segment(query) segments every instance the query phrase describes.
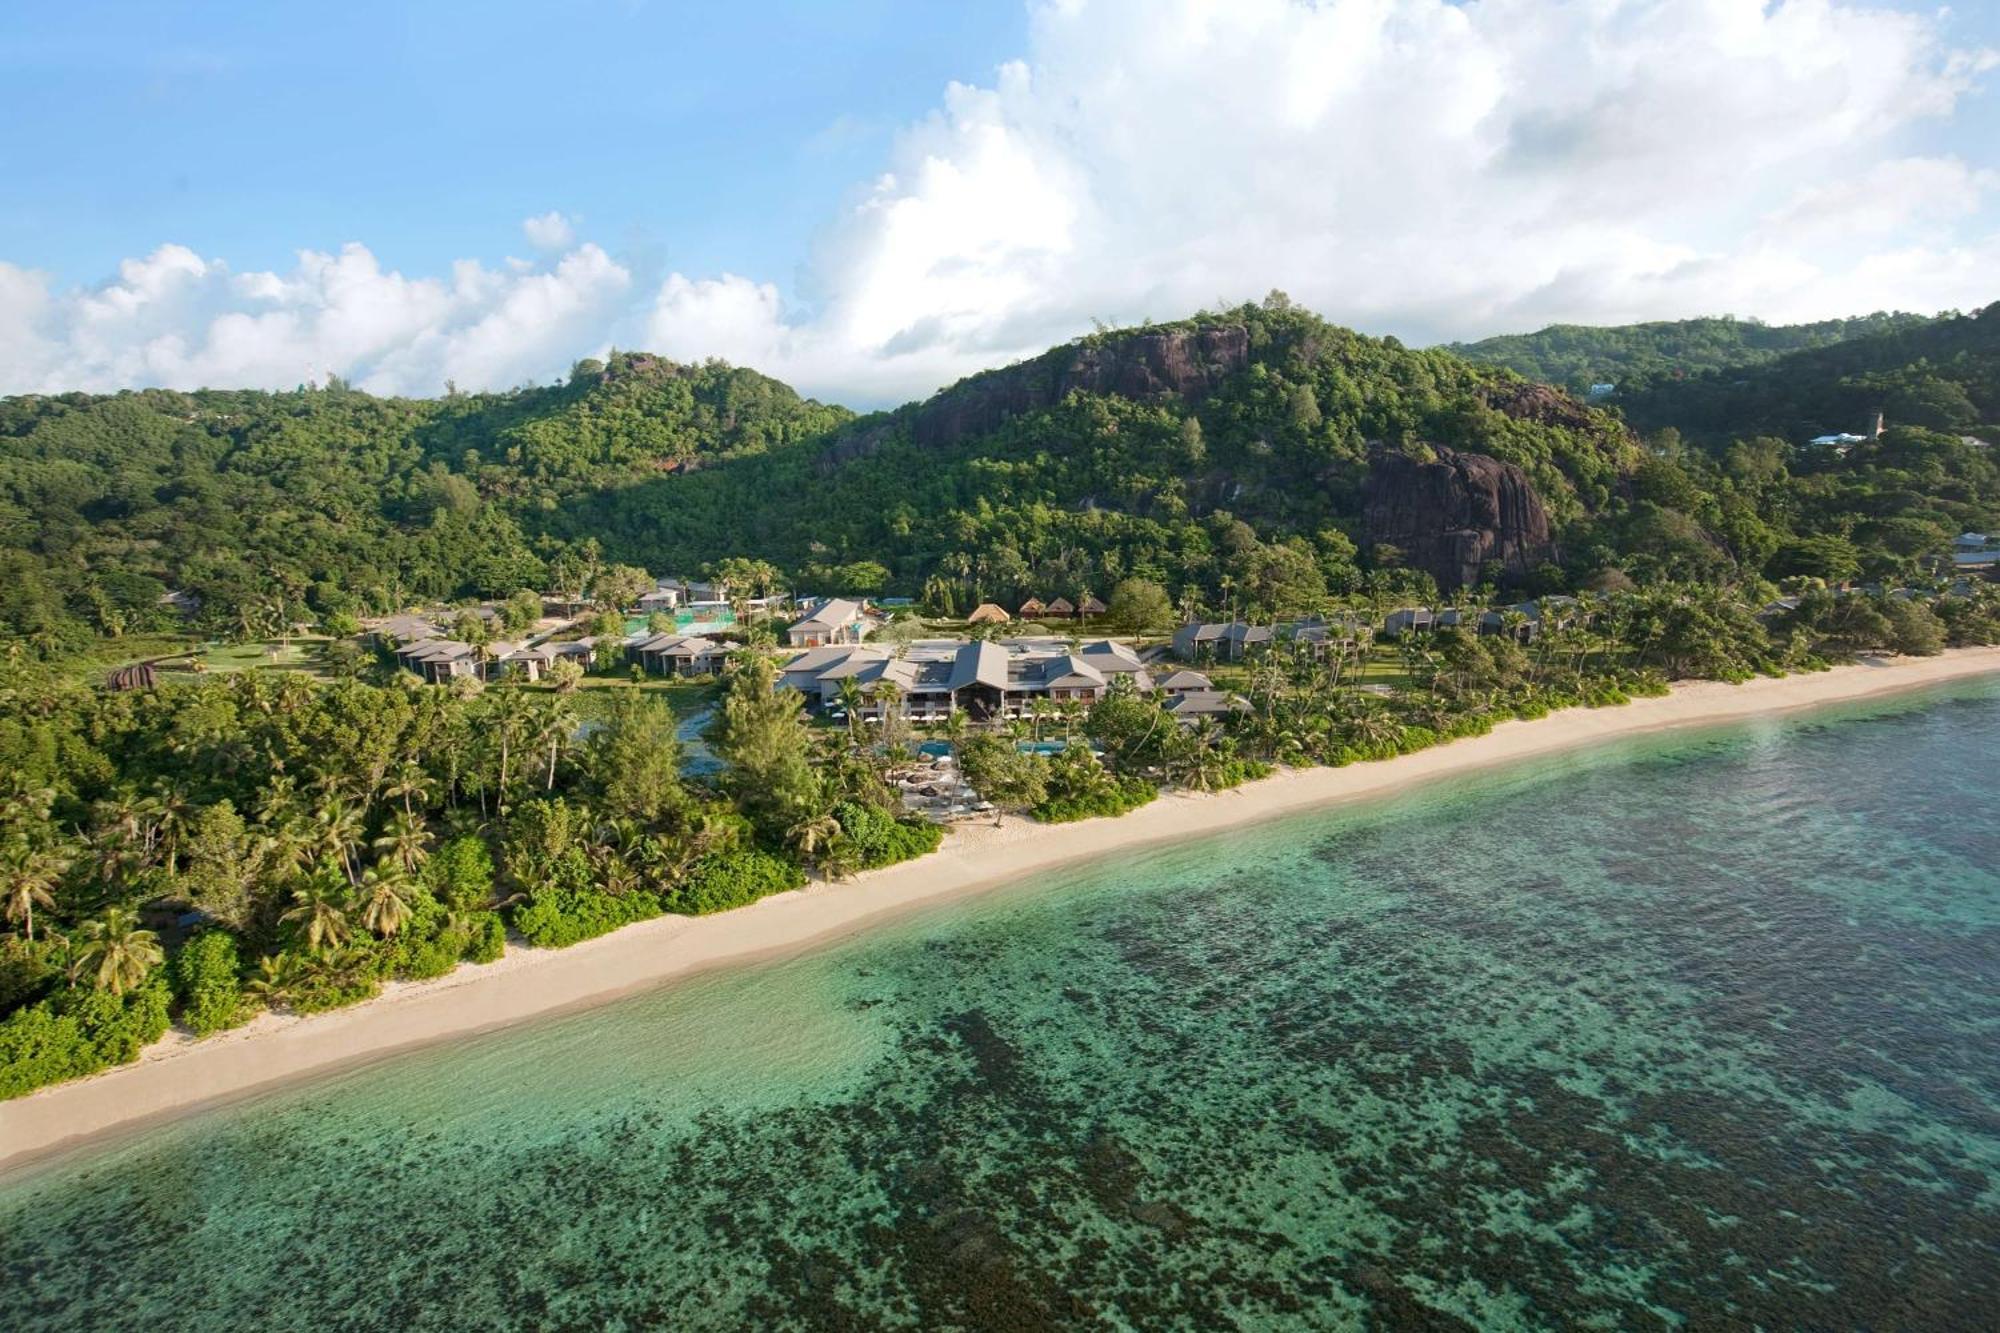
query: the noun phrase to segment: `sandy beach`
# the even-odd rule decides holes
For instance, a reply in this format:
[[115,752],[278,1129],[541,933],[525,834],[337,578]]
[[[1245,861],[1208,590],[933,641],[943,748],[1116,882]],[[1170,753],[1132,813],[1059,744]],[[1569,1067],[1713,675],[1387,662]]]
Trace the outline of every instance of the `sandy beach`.
[[1386,795],[1426,781],[1665,729],[1716,724],[1913,689],[2000,670],[2000,648],[1960,649],[1935,658],[1874,660],[1821,673],[1730,685],[1700,681],[1622,708],[1565,711],[1539,721],[1506,723],[1487,735],[1384,762],[1287,772],[1217,795],[1171,795],[1122,818],[1044,828],[1021,820],[956,828],[935,855],[831,885],[821,883],[706,919],[666,916],[559,952],[515,948],[495,964],[467,966],[433,982],[390,984],[379,999],[347,1009],[303,1018],[266,1013],[242,1028],[197,1042],[172,1032],[133,1064],[0,1104],[0,1168],[22,1164],[87,1139],[407,1049],[596,1003],[716,966],[794,953],[852,935],[885,916],[1139,846],[1189,838],[1335,803]]

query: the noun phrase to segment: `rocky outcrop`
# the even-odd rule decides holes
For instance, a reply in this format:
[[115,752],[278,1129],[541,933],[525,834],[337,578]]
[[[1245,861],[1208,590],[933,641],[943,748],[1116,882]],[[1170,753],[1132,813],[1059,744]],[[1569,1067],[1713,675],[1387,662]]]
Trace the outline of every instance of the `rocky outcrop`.
[[1598,426],[1585,405],[1569,394],[1546,384],[1526,382],[1490,383],[1479,390],[1479,396],[1486,405],[1512,418],[1580,430],[1589,430]]
[[1429,572],[1444,590],[1476,584],[1486,563],[1496,561],[1507,574],[1519,577],[1557,555],[1547,510],[1524,471],[1488,456],[1437,447],[1434,461],[1423,461],[1403,453],[1382,451],[1374,456],[1363,486],[1364,523],[1368,543],[1398,547],[1408,566]]
[[1218,325],[1185,330],[1158,330],[1065,347],[1020,365],[976,376],[939,394],[915,409],[911,437],[921,446],[940,447],[993,430],[1012,417],[1053,405],[1075,390],[1122,396],[1143,402],[1171,398],[1197,402],[1249,363],[1249,332],[1243,325]]

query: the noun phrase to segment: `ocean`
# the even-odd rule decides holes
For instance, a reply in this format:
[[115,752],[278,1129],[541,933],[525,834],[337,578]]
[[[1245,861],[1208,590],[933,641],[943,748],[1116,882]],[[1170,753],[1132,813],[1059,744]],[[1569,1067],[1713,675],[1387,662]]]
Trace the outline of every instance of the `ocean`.
[[0,1329],[350,1329],[1993,1328],[2000,1292],[2000,686],[1981,684],[1861,707],[1617,744],[1380,801],[1133,854],[933,908],[809,956],[699,977],[603,1007],[411,1054],[153,1128],[0,1178]]

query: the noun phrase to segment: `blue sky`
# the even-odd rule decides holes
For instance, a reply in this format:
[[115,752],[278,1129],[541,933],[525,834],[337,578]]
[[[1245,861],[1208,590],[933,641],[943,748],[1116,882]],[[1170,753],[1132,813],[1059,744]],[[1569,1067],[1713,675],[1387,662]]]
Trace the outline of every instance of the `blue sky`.
[[87,3],[9,6],[0,22],[0,170],[0,255],[47,269],[69,284],[101,281],[121,259],[172,240],[245,267],[284,267],[294,250],[364,239],[388,265],[434,273],[458,258],[520,249],[519,218],[558,208],[621,249],[699,271],[789,272],[845,192],[879,166],[894,128],[926,114],[949,79],[983,79],[1023,45],[1025,8],[1012,0],[843,0],[839,3],[384,4]]
[[138,384],[287,386],[334,371],[393,393],[541,380],[610,345],[729,357],[852,404],[896,401],[1105,323],[1169,317],[1280,287],[1338,321],[1423,342],[1539,326],[1720,313],[1795,320],[1886,307],[1972,306],[2000,297],[2000,2],[1894,8],[1856,0],[874,0],[831,3],[376,4],[82,3],[0,11],[0,392]]

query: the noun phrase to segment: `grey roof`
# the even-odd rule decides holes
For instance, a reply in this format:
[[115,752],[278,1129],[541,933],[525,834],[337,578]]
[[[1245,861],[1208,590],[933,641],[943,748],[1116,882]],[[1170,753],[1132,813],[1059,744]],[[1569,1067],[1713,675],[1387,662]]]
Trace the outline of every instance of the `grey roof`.
[[1213,683],[1205,674],[1190,670],[1181,670],[1175,672],[1160,683],[1160,689],[1177,691],[1208,691],[1213,689]]
[[806,617],[789,627],[793,630],[800,630],[814,627],[835,630],[860,620],[863,616],[863,609],[859,603],[844,599],[833,598],[828,600],[815,609]]
[[1143,663],[1135,650],[1128,645],[1111,640],[1096,640],[1082,645],[1079,651],[1084,660],[1097,670],[1109,674],[1122,674],[1135,673],[1143,670]]
[[782,669],[785,674],[823,671],[828,667],[856,653],[871,654],[882,654],[882,649],[855,645],[824,645],[806,651],[786,664]]
[[976,683],[1000,690],[1005,690],[1009,679],[1007,651],[996,644],[985,641],[969,642],[961,648],[955,658],[948,688],[955,691]]
[[1104,675],[1078,655],[1067,655],[1057,658],[1045,659],[1041,664],[1039,684],[1044,688],[1076,688],[1105,685],[1106,681]]
[[1224,691],[1208,690],[1179,694],[1168,700],[1162,705],[1167,711],[1177,717],[1218,715],[1246,711],[1249,704],[1238,696]]
[[723,645],[704,636],[683,634],[663,634],[643,641],[636,645],[642,653],[685,658],[705,656],[725,650]]

